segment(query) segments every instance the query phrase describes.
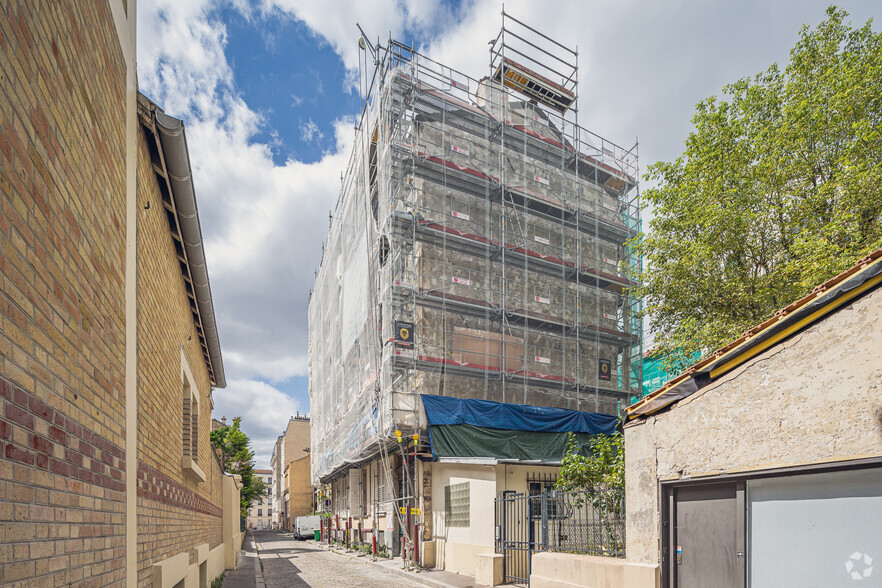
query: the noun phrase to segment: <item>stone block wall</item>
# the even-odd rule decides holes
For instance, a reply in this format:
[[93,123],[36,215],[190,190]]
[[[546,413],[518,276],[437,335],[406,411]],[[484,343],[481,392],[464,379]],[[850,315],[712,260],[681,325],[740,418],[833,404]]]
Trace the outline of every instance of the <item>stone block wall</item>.
[[120,584],[124,574],[125,426],[125,326],[124,322],[125,180],[125,63],[109,5],[105,2],[12,2],[0,3],[0,301],[0,584],[13,585],[20,581],[58,585],[88,580],[97,586]]

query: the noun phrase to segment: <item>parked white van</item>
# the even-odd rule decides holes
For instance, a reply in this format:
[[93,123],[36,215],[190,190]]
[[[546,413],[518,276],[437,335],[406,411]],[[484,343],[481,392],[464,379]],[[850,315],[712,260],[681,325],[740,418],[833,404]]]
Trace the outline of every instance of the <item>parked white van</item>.
[[320,515],[312,515],[295,518],[294,533],[294,537],[301,540],[314,538],[314,532],[320,529]]

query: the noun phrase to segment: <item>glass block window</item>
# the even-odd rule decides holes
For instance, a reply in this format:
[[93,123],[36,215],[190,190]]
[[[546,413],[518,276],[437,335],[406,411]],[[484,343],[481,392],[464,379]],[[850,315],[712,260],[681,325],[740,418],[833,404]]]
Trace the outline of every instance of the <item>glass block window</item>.
[[445,486],[445,490],[446,518],[448,527],[466,527],[470,526],[470,484],[468,482]]

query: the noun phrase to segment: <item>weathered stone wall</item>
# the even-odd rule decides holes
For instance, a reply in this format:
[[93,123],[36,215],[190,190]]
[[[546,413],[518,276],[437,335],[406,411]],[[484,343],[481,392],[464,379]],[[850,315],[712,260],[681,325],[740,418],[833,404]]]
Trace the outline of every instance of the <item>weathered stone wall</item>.
[[125,384],[124,262],[125,240],[125,108],[126,66],[108,2],[45,2],[13,1],[0,4],[0,309],[0,584],[28,583],[58,585],[87,580],[96,586],[119,584],[124,575],[125,555]]
[[[138,167],[137,303],[138,317],[138,584],[149,585],[152,564],[180,553],[190,553],[190,564],[195,563],[195,547],[208,542],[210,550],[222,543],[222,472],[208,440],[211,427],[211,384],[192,314],[167,216],[151,165],[144,130],[140,129]],[[182,353],[195,381],[191,382],[199,396],[199,411],[197,464],[207,477],[203,482],[183,469]]]
[[773,347],[667,411],[626,426],[625,433],[627,470],[628,560],[645,563],[658,563],[658,481],[681,479],[882,456],[882,288],[876,290],[784,342]]

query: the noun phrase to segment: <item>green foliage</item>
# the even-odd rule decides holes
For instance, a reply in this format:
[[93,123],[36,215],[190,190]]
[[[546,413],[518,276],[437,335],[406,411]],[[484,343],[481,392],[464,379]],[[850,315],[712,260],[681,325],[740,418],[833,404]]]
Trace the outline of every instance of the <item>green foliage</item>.
[[873,34],[870,22],[856,31],[843,22],[848,13],[831,6],[824,21],[814,29],[804,26],[783,73],[774,65],[755,77],[742,79],[722,89],[729,101],[710,97],[697,105],[685,152],[673,162],[658,162],[649,167],[648,178],[657,181],[657,187],[643,193],[656,212],[648,233],[630,243],[645,259],[642,285],[631,293],[642,297],[668,371],[679,371],[690,364],[693,352],[706,353],[735,338],[753,326],[882,245],[882,34]]
[[240,475],[242,480],[242,488],[240,496],[240,514],[243,519],[247,516],[247,511],[254,502],[267,496],[267,484],[258,476],[254,475],[254,453],[250,446],[250,439],[240,429],[241,418],[237,417],[233,421],[232,426],[221,427],[210,432],[211,443],[218,455],[224,472]]
[[224,573],[221,573],[218,577],[214,578],[211,583],[211,588],[221,588],[223,581],[224,577]]
[[617,432],[613,436],[601,435],[592,436],[587,446],[581,446],[577,441],[576,435],[568,434],[568,450],[561,462],[558,478],[554,485],[556,489],[567,491],[590,489],[624,489],[625,458],[623,436]]

